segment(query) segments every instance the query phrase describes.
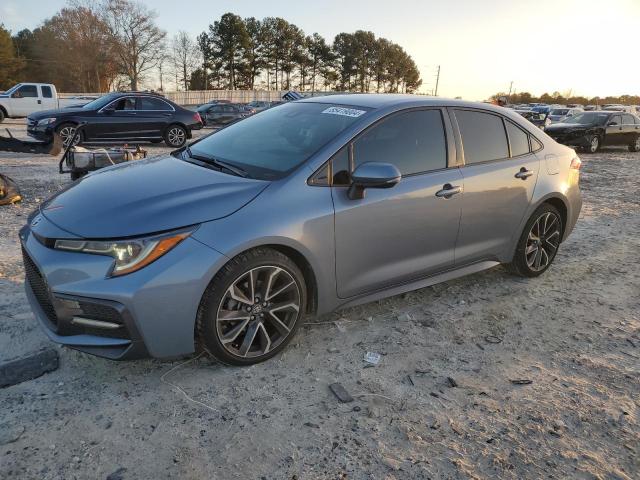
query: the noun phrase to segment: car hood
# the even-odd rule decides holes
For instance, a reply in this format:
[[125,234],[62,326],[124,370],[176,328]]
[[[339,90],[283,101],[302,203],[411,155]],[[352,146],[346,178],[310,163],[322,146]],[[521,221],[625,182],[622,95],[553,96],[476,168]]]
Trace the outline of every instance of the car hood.
[[41,207],[42,214],[57,226],[74,235],[86,238],[116,238],[137,236],[169,230],[220,218],[230,215],[252,201],[268,186],[269,182],[238,177],[192,164],[171,156],[164,156],[151,159],[129,162],[97,171],[74,183],[45,202]]
[[583,129],[588,128],[593,126],[588,124],[565,123],[555,123],[547,128],[546,131],[561,130],[570,130]]
[[34,120],[40,120],[45,118],[54,117],[60,117],[63,115],[69,115],[82,112],[83,108],[80,106],[71,107],[54,109],[45,110],[32,113],[27,117]]

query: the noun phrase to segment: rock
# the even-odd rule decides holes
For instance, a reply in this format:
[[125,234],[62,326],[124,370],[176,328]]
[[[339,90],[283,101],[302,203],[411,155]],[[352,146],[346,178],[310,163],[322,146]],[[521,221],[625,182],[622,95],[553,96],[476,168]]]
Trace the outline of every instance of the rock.
[[334,383],[329,385],[330,390],[332,391],[334,395],[338,398],[340,402],[345,403],[353,402],[354,400],[352,396],[348,392],[340,383]]
[[106,480],[123,480],[124,478],[123,474],[125,473],[127,469],[123,467],[120,467],[115,471],[110,474],[106,477]]
[[311,422],[305,422],[304,425],[308,427],[313,428],[319,429],[320,427],[319,425]]
[[57,351],[51,348],[47,348],[29,356],[6,362],[0,365],[0,388],[11,386],[30,380],[37,378],[46,373],[56,370],[59,365],[59,360]]
[[0,445],[4,445],[16,442],[23,434],[25,431],[25,426],[11,427],[4,425],[0,429]]

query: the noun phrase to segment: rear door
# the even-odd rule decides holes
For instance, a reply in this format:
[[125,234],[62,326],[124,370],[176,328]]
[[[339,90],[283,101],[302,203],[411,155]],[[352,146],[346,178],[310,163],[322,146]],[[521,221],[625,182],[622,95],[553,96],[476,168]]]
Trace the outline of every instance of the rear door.
[[40,85],[41,96],[41,100],[40,109],[43,110],[55,109],[58,108],[57,100],[54,96],[52,87],[49,85]]
[[634,143],[638,132],[637,133],[636,126],[634,116],[630,114],[622,114],[622,123],[624,135],[624,142],[626,145],[630,145]]
[[[445,134],[443,111],[439,109],[422,109],[396,113],[382,119],[364,132],[334,157],[332,174],[333,182],[332,191],[335,213],[336,276],[338,297],[345,298],[409,281],[450,268],[454,261],[454,251],[462,205],[462,180],[458,168],[448,168],[451,162],[449,154],[453,155],[452,133]],[[398,185],[388,189],[367,189],[365,199],[351,200],[347,194],[351,172],[364,162],[382,162],[395,164],[403,175]],[[446,186],[459,187],[459,193],[446,198],[435,195]]]
[[162,137],[166,126],[168,125],[175,111],[173,107],[162,99],[149,96],[138,97],[136,115],[137,129],[139,138],[157,138]]
[[532,198],[539,170],[539,160],[533,151],[541,146],[534,140],[536,146],[532,149],[528,132],[502,116],[488,111],[472,109],[453,109],[462,144],[464,166],[460,168],[464,181],[464,191],[460,229],[455,255],[457,266],[484,260],[499,260],[511,244],[512,237],[519,235],[518,228]]

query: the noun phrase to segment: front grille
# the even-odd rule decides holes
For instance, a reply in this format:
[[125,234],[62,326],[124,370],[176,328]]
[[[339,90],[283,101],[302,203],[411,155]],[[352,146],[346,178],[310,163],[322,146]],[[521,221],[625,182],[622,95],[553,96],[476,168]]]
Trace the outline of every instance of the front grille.
[[87,318],[124,325],[123,319],[120,314],[115,308],[105,305],[80,301],[79,304],[83,316]]
[[37,300],[50,322],[56,327],[58,323],[58,319],[52,303],[50,292],[44,279],[38,268],[29,256],[25,249],[22,248],[23,261],[25,270],[25,276]]

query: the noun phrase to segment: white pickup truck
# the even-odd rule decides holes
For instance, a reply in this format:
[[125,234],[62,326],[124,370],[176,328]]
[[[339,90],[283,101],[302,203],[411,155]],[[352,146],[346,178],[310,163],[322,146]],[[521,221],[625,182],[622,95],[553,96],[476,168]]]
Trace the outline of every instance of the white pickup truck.
[[74,105],[83,105],[98,97],[85,96],[65,98],[59,98],[55,86],[51,84],[37,83],[19,83],[8,90],[0,94],[0,123],[6,118],[11,118],[26,117],[32,113],[44,110],[63,108]]

